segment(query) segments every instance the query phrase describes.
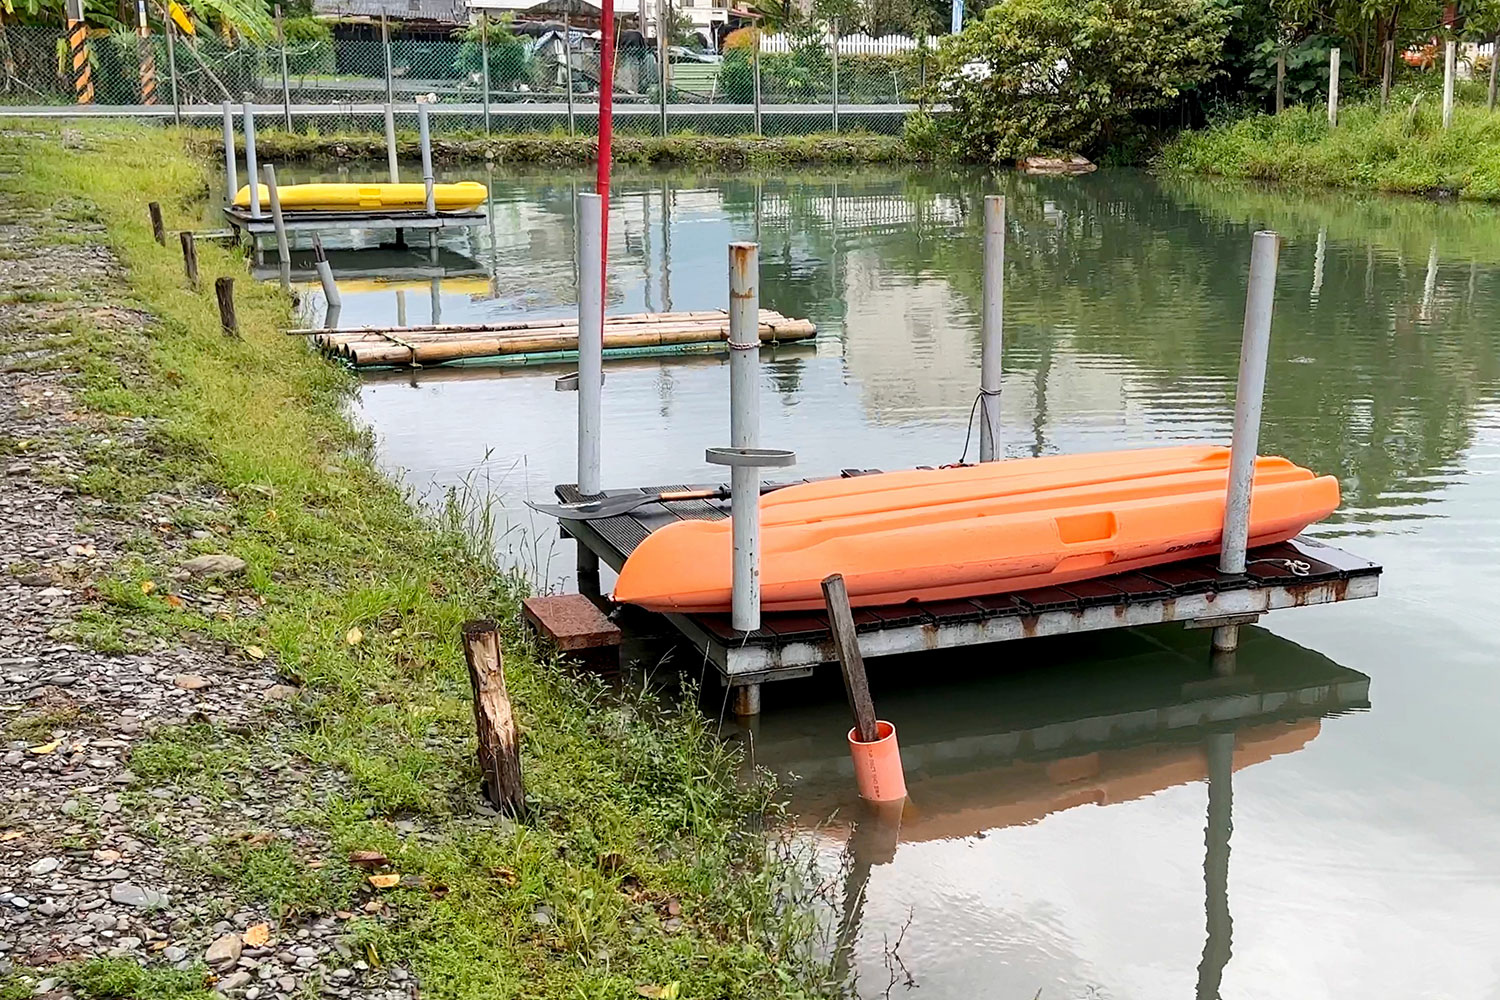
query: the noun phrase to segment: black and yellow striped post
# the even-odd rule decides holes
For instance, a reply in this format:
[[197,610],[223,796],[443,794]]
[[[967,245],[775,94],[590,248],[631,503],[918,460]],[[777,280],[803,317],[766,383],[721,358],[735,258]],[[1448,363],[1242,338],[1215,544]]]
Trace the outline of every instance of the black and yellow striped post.
[[67,0],[67,27],[68,61],[77,104],[94,104],[94,89],[87,26],[83,18],[82,0]]
[[140,87],[142,104],[153,105],[158,104],[157,89],[157,74],[154,53],[149,36],[149,28],[146,11],[145,0],[137,0],[139,57],[140,63]]

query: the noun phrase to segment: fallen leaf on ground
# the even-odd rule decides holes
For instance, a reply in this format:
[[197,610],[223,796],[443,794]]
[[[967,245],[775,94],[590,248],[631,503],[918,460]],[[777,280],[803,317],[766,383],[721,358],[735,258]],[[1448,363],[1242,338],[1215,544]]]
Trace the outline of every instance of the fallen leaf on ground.
[[24,838],[25,834],[20,831],[9,831],[0,836],[0,842],[7,842],[19,839]]
[[184,604],[183,599],[177,595],[173,594],[167,594],[165,600],[169,607],[176,609],[181,608]]
[[382,852],[375,850],[358,850],[350,852],[348,857],[351,864],[361,868],[370,869],[381,867],[390,863],[388,857]]
[[345,640],[348,645],[353,646],[360,644],[363,639],[363,633],[359,628],[355,627],[350,629],[345,636]]
[[248,846],[257,847],[262,847],[268,844],[277,837],[274,831],[260,831],[250,835],[246,838]]
[[61,740],[55,740],[48,743],[27,748],[29,752],[36,755],[42,755],[49,754],[58,749],[61,744]]
[[266,654],[262,648],[257,645],[250,645],[245,647],[245,651],[252,659],[259,660],[264,659]]
[[637,993],[642,996],[662,1000],[677,1000],[680,989],[680,982],[674,981],[664,985],[646,984],[637,987]]
[[242,936],[244,944],[251,947],[259,947],[264,945],[270,940],[270,931],[268,923],[259,923],[248,928]]
[[393,887],[400,883],[401,879],[401,875],[394,873],[388,873],[386,874],[372,875],[368,877],[368,882],[374,887],[383,889]]
[[142,593],[148,595],[156,589],[156,584],[150,579],[143,581],[140,585],[140,589]]
[[504,885],[513,886],[518,883],[518,877],[514,871],[505,867],[498,867],[491,869],[490,874]]

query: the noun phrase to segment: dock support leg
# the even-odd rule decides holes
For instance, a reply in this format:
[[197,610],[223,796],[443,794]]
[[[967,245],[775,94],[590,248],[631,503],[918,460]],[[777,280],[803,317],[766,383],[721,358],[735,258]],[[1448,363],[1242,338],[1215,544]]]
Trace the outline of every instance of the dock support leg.
[[1239,643],[1240,626],[1236,625],[1214,627],[1211,636],[1211,667],[1215,676],[1223,677],[1232,676],[1236,670],[1236,653]]
[[602,594],[600,575],[599,557],[580,542],[575,542],[577,549],[576,572],[579,593],[591,599],[599,598]]
[[397,248],[403,249],[407,247],[404,229],[398,227],[395,231],[395,244]]
[[761,685],[757,683],[739,685],[732,688],[732,711],[738,717],[758,716],[761,711]]

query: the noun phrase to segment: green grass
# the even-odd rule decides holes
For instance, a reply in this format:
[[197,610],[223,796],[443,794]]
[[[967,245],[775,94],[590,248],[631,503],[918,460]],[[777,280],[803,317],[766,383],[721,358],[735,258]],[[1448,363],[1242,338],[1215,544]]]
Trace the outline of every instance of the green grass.
[[[616,133],[612,144],[614,161],[620,164],[688,165],[746,167],[912,162],[924,158],[900,136],[857,132],[776,137],[723,136],[677,133],[664,137]],[[497,164],[586,165],[596,162],[597,146],[593,136],[569,136],[564,132],[481,135],[461,132],[446,134],[433,142],[433,156],[440,163],[492,161]],[[385,140],[380,134],[356,133],[333,135],[257,131],[257,151],[262,160],[341,160],[386,162]],[[201,155],[223,157],[221,133],[204,130],[194,133],[193,144]],[[397,134],[401,156],[415,158],[420,152],[416,132]]]
[[[189,549],[231,551],[249,563],[244,576],[223,584],[263,600],[259,614],[215,621],[171,604],[167,584],[145,593],[141,581],[168,581],[163,555],[144,545],[116,566],[75,628],[99,648],[127,649],[144,637],[200,635],[231,661],[263,654],[303,690],[294,704],[279,703],[283,726],[160,730],[134,748],[130,765],[140,784],[217,797],[273,774],[300,776],[299,818],[316,836],[254,844],[227,835],[200,864],[243,897],[283,913],[316,913],[378,895],[346,860],[350,849],[382,849],[405,879],[379,895],[388,917],[360,929],[382,960],[407,964],[433,998],[634,997],[641,983],[679,982],[682,997],[797,997],[835,992],[808,941],[816,928],[809,911],[779,895],[792,873],[762,832],[768,789],[737,782],[738,758],[715,739],[697,706],[641,690],[621,696],[538,655],[518,621],[519,582],[490,563],[485,540],[457,529],[484,520],[455,510],[436,524],[416,515],[406,496],[376,472],[368,438],[345,419],[352,378],[280,332],[293,318],[276,286],[252,282],[239,252],[200,243],[202,287],[234,275],[242,340],[221,336],[212,295],[187,288],[176,249],[153,242],[143,205],[161,202],[169,229],[200,225],[211,176],[185,133],[142,126],[86,124],[83,152],[22,135],[0,135],[0,157],[19,164],[19,175],[0,177],[0,202],[62,241],[67,217],[98,220],[127,271],[122,283],[89,290],[72,308],[120,305],[147,310],[156,320],[144,332],[98,324],[64,349],[85,406],[94,412],[149,421],[146,445],[99,450],[79,485],[128,519],[144,496],[165,489],[186,497],[218,491],[228,510],[210,513],[216,536]],[[530,814],[515,824],[480,808],[469,687],[458,638],[460,623],[476,616],[502,622],[508,682],[521,721]],[[109,965],[84,990],[97,996],[176,997],[191,994],[185,980],[169,987]],[[681,908],[681,928],[663,922],[668,903]],[[416,821],[423,836],[402,833],[401,820]]]
[[1329,127],[1325,107],[1295,107],[1280,115],[1256,114],[1198,131],[1182,133],[1164,148],[1156,164],[1164,172],[1273,180],[1399,193],[1454,196],[1467,199],[1500,200],[1500,111],[1493,114],[1472,102],[1456,105],[1451,128],[1442,129],[1440,99],[1429,93],[1398,89],[1384,112],[1376,101],[1347,102],[1340,109],[1339,125]]

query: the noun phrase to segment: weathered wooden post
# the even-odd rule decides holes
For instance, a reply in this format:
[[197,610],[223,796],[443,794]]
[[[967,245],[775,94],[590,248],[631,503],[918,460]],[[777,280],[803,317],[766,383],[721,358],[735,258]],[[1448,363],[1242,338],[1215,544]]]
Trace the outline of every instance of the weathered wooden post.
[[161,207],[158,202],[153,201],[148,203],[148,213],[154,238],[159,245],[165,246],[165,230]]
[[504,679],[502,650],[499,633],[493,621],[473,620],[462,625],[462,641],[470,678],[477,735],[477,754],[487,797],[497,810],[511,816],[519,816],[525,811],[526,805],[521,766],[518,728]]
[[1001,195],[987,195],[984,202],[984,243],[983,264],[984,270],[981,359],[980,414],[980,462],[996,461],[1000,456],[1000,403],[1002,360],[1005,208],[1005,198]]
[[[1245,573],[1251,509],[1253,480],[1263,403],[1280,238],[1275,232],[1261,231],[1254,234],[1236,394],[1236,401],[1220,555],[1218,569],[1222,574],[1237,575]],[[1231,652],[1238,646],[1238,625],[1216,626],[1212,633],[1212,646],[1215,651]]]
[[1497,33],[1492,43],[1490,58],[1487,103],[1487,110],[1493,112],[1495,108],[1497,95],[1497,67],[1500,67],[1500,33]]
[[290,275],[291,267],[288,235],[280,201],[274,166],[268,163],[263,168],[264,176],[277,244],[280,281],[283,292],[292,294]]
[[234,302],[234,277],[223,276],[216,279],[215,286],[215,292],[221,323],[221,328],[224,335],[230,337],[238,337],[239,333]]
[[1442,100],[1442,126],[1445,130],[1451,127],[1454,105],[1454,98],[1456,71],[1456,40],[1448,39],[1445,46],[1444,73]]
[[137,35],[139,50],[139,71],[141,100],[144,105],[153,106],[158,104],[157,89],[157,73],[153,50],[150,41],[149,24],[144,0],[137,0]]
[[1340,49],[1336,47],[1330,50],[1328,97],[1327,114],[1330,127],[1337,126],[1338,110],[1340,59]]
[[282,12],[280,4],[274,4],[274,19],[277,45],[279,49],[279,58],[284,117],[284,128],[287,133],[293,132],[290,96],[288,63],[285,38],[282,20]]
[[[234,142],[234,114],[232,102],[227,99],[222,102],[223,120],[223,134],[225,154],[226,206],[232,206],[238,190],[237,167],[237,158]],[[253,185],[253,175],[251,179]]]
[[193,232],[185,230],[179,233],[179,238],[184,261],[185,274],[192,288],[197,291],[199,285],[199,271],[196,250],[196,241]]
[[859,646],[846,585],[842,575],[835,573],[824,579],[821,585],[836,652],[841,667],[846,692],[855,723],[847,735],[860,797],[871,802],[900,801],[908,795],[894,725],[877,719]]

